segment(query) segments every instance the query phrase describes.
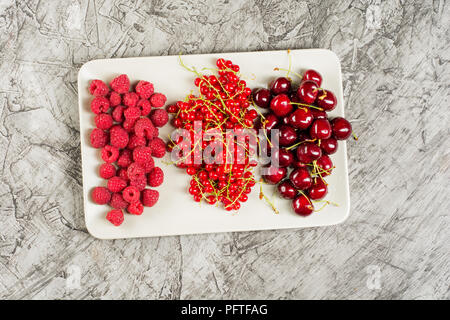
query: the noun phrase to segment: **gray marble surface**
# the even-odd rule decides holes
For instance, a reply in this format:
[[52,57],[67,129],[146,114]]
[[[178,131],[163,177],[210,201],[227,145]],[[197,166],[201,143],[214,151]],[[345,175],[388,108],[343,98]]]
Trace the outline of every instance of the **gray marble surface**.
[[[0,299],[92,299],[107,298],[152,299],[217,298],[408,299],[450,299],[449,218],[450,163],[449,116],[450,94],[450,1],[438,1],[260,1],[156,1],[74,0],[70,1],[0,0]],[[341,59],[344,79],[346,113],[360,137],[359,141],[348,143],[352,207],[350,218],[342,225],[324,228],[185,236],[111,241],[96,240],[86,232],[83,214],[76,79],[79,67],[87,61],[98,58],[217,52],[319,47],[333,49]]]

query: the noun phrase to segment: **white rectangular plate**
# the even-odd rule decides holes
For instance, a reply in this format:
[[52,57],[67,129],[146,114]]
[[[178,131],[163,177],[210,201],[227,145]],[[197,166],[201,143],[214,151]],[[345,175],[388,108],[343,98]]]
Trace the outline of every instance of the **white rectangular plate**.
[[[119,227],[115,227],[104,218],[110,208],[106,205],[96,205],[91,199],[90,192],[96,186],[105,186],[107,182],[98,176],[98,168],[101,163],[100,151],[90,146],[89,135],[94,126],[94,116],[90,110],[91,97],[88,91],[89,82],[93,79],[100,79],[108,83],[116,76],[123,73],[128,75],[133,85],[139,80],[146,80],[154,83],[155,90],[166,95],[169,103],[181,100],[194,89],[193,81],[195,76],[180,66],[177,56],[149,57],[95,60],[83,64],[79,72],[78,84],[84,203],[86,226],[92,236],[103,239],[129,238],[204,233],[259,230],[309,227],[331,225],[341,223],[348,217],[350,205],[346,146],[346,142],[339,142],[338,152],[331,156],[336,167],[328,178],[329,191],[326,199],[340,206],[328,205],[322,210],[307,217],[301,217],[294,214],[291,208],[291,202],[278,197],[274,186],[264,186],[265,194],[273,200],[280,213],[276,215],[265,201],[259,199],[259,185],[255,186],[247,202],[243,204],[238,212],[230,213],[221,208],[209,205],[196,203],[188,193],[189,176],[182,170],[172,165],[166,165],[157,158],[156,163],[163,168],[165,175],[164,185],[156,189],[160,192],[159,202],[153,207],[145,209],[141,216],[126,215],[124,223]],[[249,88],[266,87],[270,81],[276,77],[286,75],[284,71],[274,71],[275,67],[288,68],[289,60],[287,50],[262,52],[224,53],[181,56],[186,66],[194,66],[199,70],[205,67],[215,67],[215,60],[220,57],[231,60],[240,67]],[[338,101],[338,107],[331,112],[331,116],[344,116],[342,83],[340,61],[332,51],[321,49],[309,49],[307,50],[291,50],[292,70],[299,73],[311,68],[319,71],[323,77],[323,87],[334,92]],[[160,132],[160,136],[166,139],[173,128],[169,123]]]

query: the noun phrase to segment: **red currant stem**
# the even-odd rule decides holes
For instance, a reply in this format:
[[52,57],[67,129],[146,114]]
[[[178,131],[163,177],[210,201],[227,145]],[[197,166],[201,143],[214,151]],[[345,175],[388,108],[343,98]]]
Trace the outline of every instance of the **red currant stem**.
[[325,111],[322,108],[314,106],[315,105],[303,104],[304,103],[291,102],[291,104],[296,105],[297,105],[313,108],[321,111]]
[[262,186],[263,184],[263,182],[262,177],[259,182],[260,182],[260,192],[259,199],[264,199],[271,207],[273,211],[277,214],[279,214],[279,212],[275,206],[272,201],[269,200],[268,197],[264,194]]
[[315,142],[316,140],[317,139],[314,139],[310,140],[305,140],[297,143],[286,148],[286,150],[290,150],[300,145],[301,144],[308,142]]

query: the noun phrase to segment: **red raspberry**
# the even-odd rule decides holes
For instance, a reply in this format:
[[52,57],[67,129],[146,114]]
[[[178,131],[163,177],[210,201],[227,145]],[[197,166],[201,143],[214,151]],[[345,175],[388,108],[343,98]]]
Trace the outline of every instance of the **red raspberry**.
[[126,119],[123,123],[123,127],[126,131],[130,133],[134,131],[134,128],[136,123],[136,119],[130,120],[131,119]]
[[156,167],[152,169],[148,175],[148,185],[152,187],[157,187],[161,185],[163,183],[164,179],[164,174],[162,169],[158,167]]
[[165,95],[160,93],[154,93],[150,98],[150,102],[153,108],[159,108],[163,107],[166,102],[167,99]]
[[102,113],[97,115],[96,115],[94,120],[95,120],[96,127],[100,129],[105,130],[109,129],[113,124],[113,119],[110,114]]
[[107,213],[106,218],[109,221],[115,226],[119,226],[123,223],[124,219],[124,215],[121,209],[113,209]]
[[128,92],[130,88],[130,82],[128,77],[126,74],[122,74],[115,78],[111,81],[110,86],[112,89],[113,90],[120,94]]
[[132,153],[130,150],[126,149],[123,149],[117,161],[118,166],[122,168],[126,168],[133,162],[132,159]]
[[140,137],[146,137],[150,140],[154,138],[155,136],[155,128],[152,123],[150,119],[145,117],[136,121],[134,128],[135,134]]
[[116,209],[124,209],[128,206],[128,202],[125,201],[121,193],[113,193],[111,198],[110,205],[112,207]]
[[99,171],[100,178],[101,177],[105,179],[108,179],[116,175],[116,170],[115,166],[110,163],[104,163],[100,166]]
[[130,214],[137,215],[141,215],[143,212],[143,205],[141,202],[137,201],[136,202],[130,203],[127,209],[127,210]]
[[128,145],[129,137],[127,131],[125,130],[120,126],[116,125],[111,128],[110,133],[110,144],[115,147],[120,148],[124,148]]
[[150,207],[154,206],[157,202],[159,198],[159,192],[156,190],[148,189],[146,189],[142,191],[142,202],[144,206]]
[[133,160],[138,163],[140,164],[150,161],[152,154],[152,150],[150,147],[138,146],[140,147],[136,147],[133,151]]
[[153,156],[157,158],[162,158],[165,154],[166,150],[166,146],[164,141],[161,138],[157,137],[155,138],[149,142],[148,146],[151,148],[152,152],[152,156]]
[[108,86],[101,80],[95,79],[96,80],[92,80],[89,89],[90,93],[95,96],[104,96],[108,94],[109,90]]
[[103,148],[108,142],[108,134],[104,131],[100,129],[96,128],[92,130],[90,136],[90,140],[92,147],[97,148]]
[[125,106],[131,107],[135,107],[138,101],[139,101],[139,97],[136,93],[132,92],[128,92],[124,94],[123,98],[123,102]]
[[149,101],[145,99],[142,99],[138,101],[137,106],[140,110],[141,112],[141,116],[147,116],[150,112],[152,107]]
[[118,170],[117,175],[119,177],[128,182],[129,180],[127,173],[127,170],[124,168],[122,168]]
[[108,180],[107,186],[110,191],[113,192],[120,192],[127,186],[127,182],[123,179],[119,177],[115,176]]
[[113,120],[120,123],[124,121],[124,113],[125,107],[121,105],[119,105],[115,107],[112,112],[112,116]]
[[146,162],[140,165],[144,168],[145,173],[149,173],[154,168],[155,164],[153,158],[150,158],[149,161]]
[[101,156],[104,161],[108,163],[110,163],[114,162],[118,159],[119,155],[119,149],[110,145],[106,145],[102,150],[101,152]]
[[168,122],[169,118],[167,111],[163,109],[157,109],[152,112],[150,118],[152,122],[155,127],[161,127],[165,125]]
[[124,110],[124,117],[128,120],[136,120],[140,118],[141,112],[139,108],[134,106],[130,106]]
[[91,102],[91,111],[96,114],[105,113],[109,110],[110,107],[110,103],[108,99],[102,96],[96,96]]
[[140,146],[146,146],[147,142],[146,138],[144,137],[139,137],[134,134],[130,136],[129,142],[127,146],[128,149],[132,150],[137,147]]
[[111,194],[109,190],[107,188],[103,187],[95,187],[92,192],[92,197],[93,201],[97,204],[108,204],[111,198]]
[[122,98],[121,100],[121,95],[116,92],[112,91],[109,96],[110,105],[113,106],[115,106],[120,105]]
[[129,203],[133,203],[139,200],[140,198],[140,192],[136,187],[132,186],[127,186],[122,192],[123,199]]
[[154,92],[154,87],[152,83],[145,81],[138,81],[140,82],[136,85],[135,90],[136,92],[141,98],[146,99],[150,98],[151,96]]
[[130,186],[132,186],[136,187],[139,191],[143,191],[145,188],[147,184],[147,180],[145,175],[144,174],[141,178],[130,180]]
[[135,162],[131,164],[130,164],[128,168],[127,169],[127,175],[130,180],[142,179],[142,177],[145,177],[145,172],[143,167],[139,164]]

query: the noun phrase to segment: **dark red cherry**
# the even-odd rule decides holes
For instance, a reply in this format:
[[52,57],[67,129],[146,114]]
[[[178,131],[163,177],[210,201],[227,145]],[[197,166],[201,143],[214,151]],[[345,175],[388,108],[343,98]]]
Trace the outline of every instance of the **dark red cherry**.
[[300,190],[305,190],[311,187],[312,183],[312,179],[308,170],[309,169],[303,168],[297,168],[290,173],[289,178],[289,179],[296,188]]
[[323,177],[328,175],[331,174],[333,168],[333,164],[331,160],[328,155],[323,155],[318,159],[317,159],[316,163],[320,170],[320,175]]
[[311,109],[304,107],[306,108],[299,108],[293,112],[289,115],[289,124],[295,128],[303,130],[308,128],[311,124],[313,120],[313,116],[310,110]]
[[326,154],[334,154],[337,150],[338,146],[338,142],[335,138],[331,137],[330,138],[321,140],[320,145],[321,148],[325,155]]
[[286,94],[291,90],[291,81],[285,77],[281,77],[279,78],[278,78],[272,82],[270,90],[273,95]]
[[274,114],[279,117],[283,117],[287,115],[291,112],[293,108],[290,102],[290,100],[286,94],[280,94],[276,96],[271,100],[270,107]]
[[286,125],[282,125],[279,129],[279,145],[282,146],[289,146],[293,144],[297,141],[297,134],[295,130],[295,129],[290,126]]
[[331,122],[332,132],[334,137],[338,140],[344,140],[348,138],[351,135],[352,131],[352,127],[350,123],[346,119],[341,117],[336,117],[338,118],[334,118]]
[[269,114],[264,115],[265,119],[261,118],[260,119],[256,126],[257,129],[265,129],[269,131],[278,125],[279,121],[279,119],[273,114],[271,113],[267,113]]
[[297,91],[297,95],[299,99],[302,103],[308,104],[312,104],[316,100],[318,92],[318,86],[314,81],[306,80],[308,81],[303,81],[300,85]]
[[291,115],[289,115],[287,116],[286,116],[281,119],[281,123],[285,125],[288,125],[289,123],[289,117]]
[[292,163],[292,167],[295,168],[307,168],[307,164],[305,164],[296,159],[294,159],[294,161]]
[[278,158],[278,165],[281,167],[287,167],[291,165],[294,160],[294,156],[293,156],[292,152],[284,148],[280,148],[282,149],[277,149],[273,154],[273,155],[277,160]]
[[323,199],[326,195],[328,190],[327,186],[322,179],[318,178],[307,191],[308,197],[312,200],[318,200]]
[[309,80],[316,82],[317,86],[320,87],[322,83],[322,76],[316,70],[310,69],[308,70],[306,70],[303,76],[302,81]]
[[298,142],[302,142],[306,140],[311,140],[311,138],[308,131],[299,131],[297,134],[297,140]]
[[307,216],[311,214],[314,210],[314,207],[312,203],[308,197],[302,194],[300,194],[294,199],[292,203],[292,207],[295,213],[302,216]]
[[322,156],[322,152],[321,148],[317,145],[311,142],[308,142],[300,144],[296,151],[297,160],[305,164],[311,163],[313,161],[318,159]]
[[316,105],[321,108],[325,111],[329,111],[333,110],[336,106],[337,104],[337,100],[334,94],[330,91],[321,89],[318,93],[316,101]]
[[331,135],[332,132],[330,122],[326,119],[316,119],[312,124],[309,132],[312,139],[327,139],[332,136]]
[[277,188],[280,195],[282,197],[286,199],[294,199],[298,192],[297,191],[293,185],[289,180],[284,180],[278,184]]
[[263,168],[263,170],[267,170],[262,176],[267,183],[270,184],[276,184],[281,181],[285,177],[287,173],[287,169],[283,167],[278,167],[271,166]]
[[314,119],[327,119],[327,115],[325,111],[320,110],[313,108],[311,108],[311,112],[313,116]]
[[261,88],[254,91],[253,96],[253,100],[257,106],[261,107],[262,108],[268,108],[270,105],[271,98],[271,94],[269,89]]

